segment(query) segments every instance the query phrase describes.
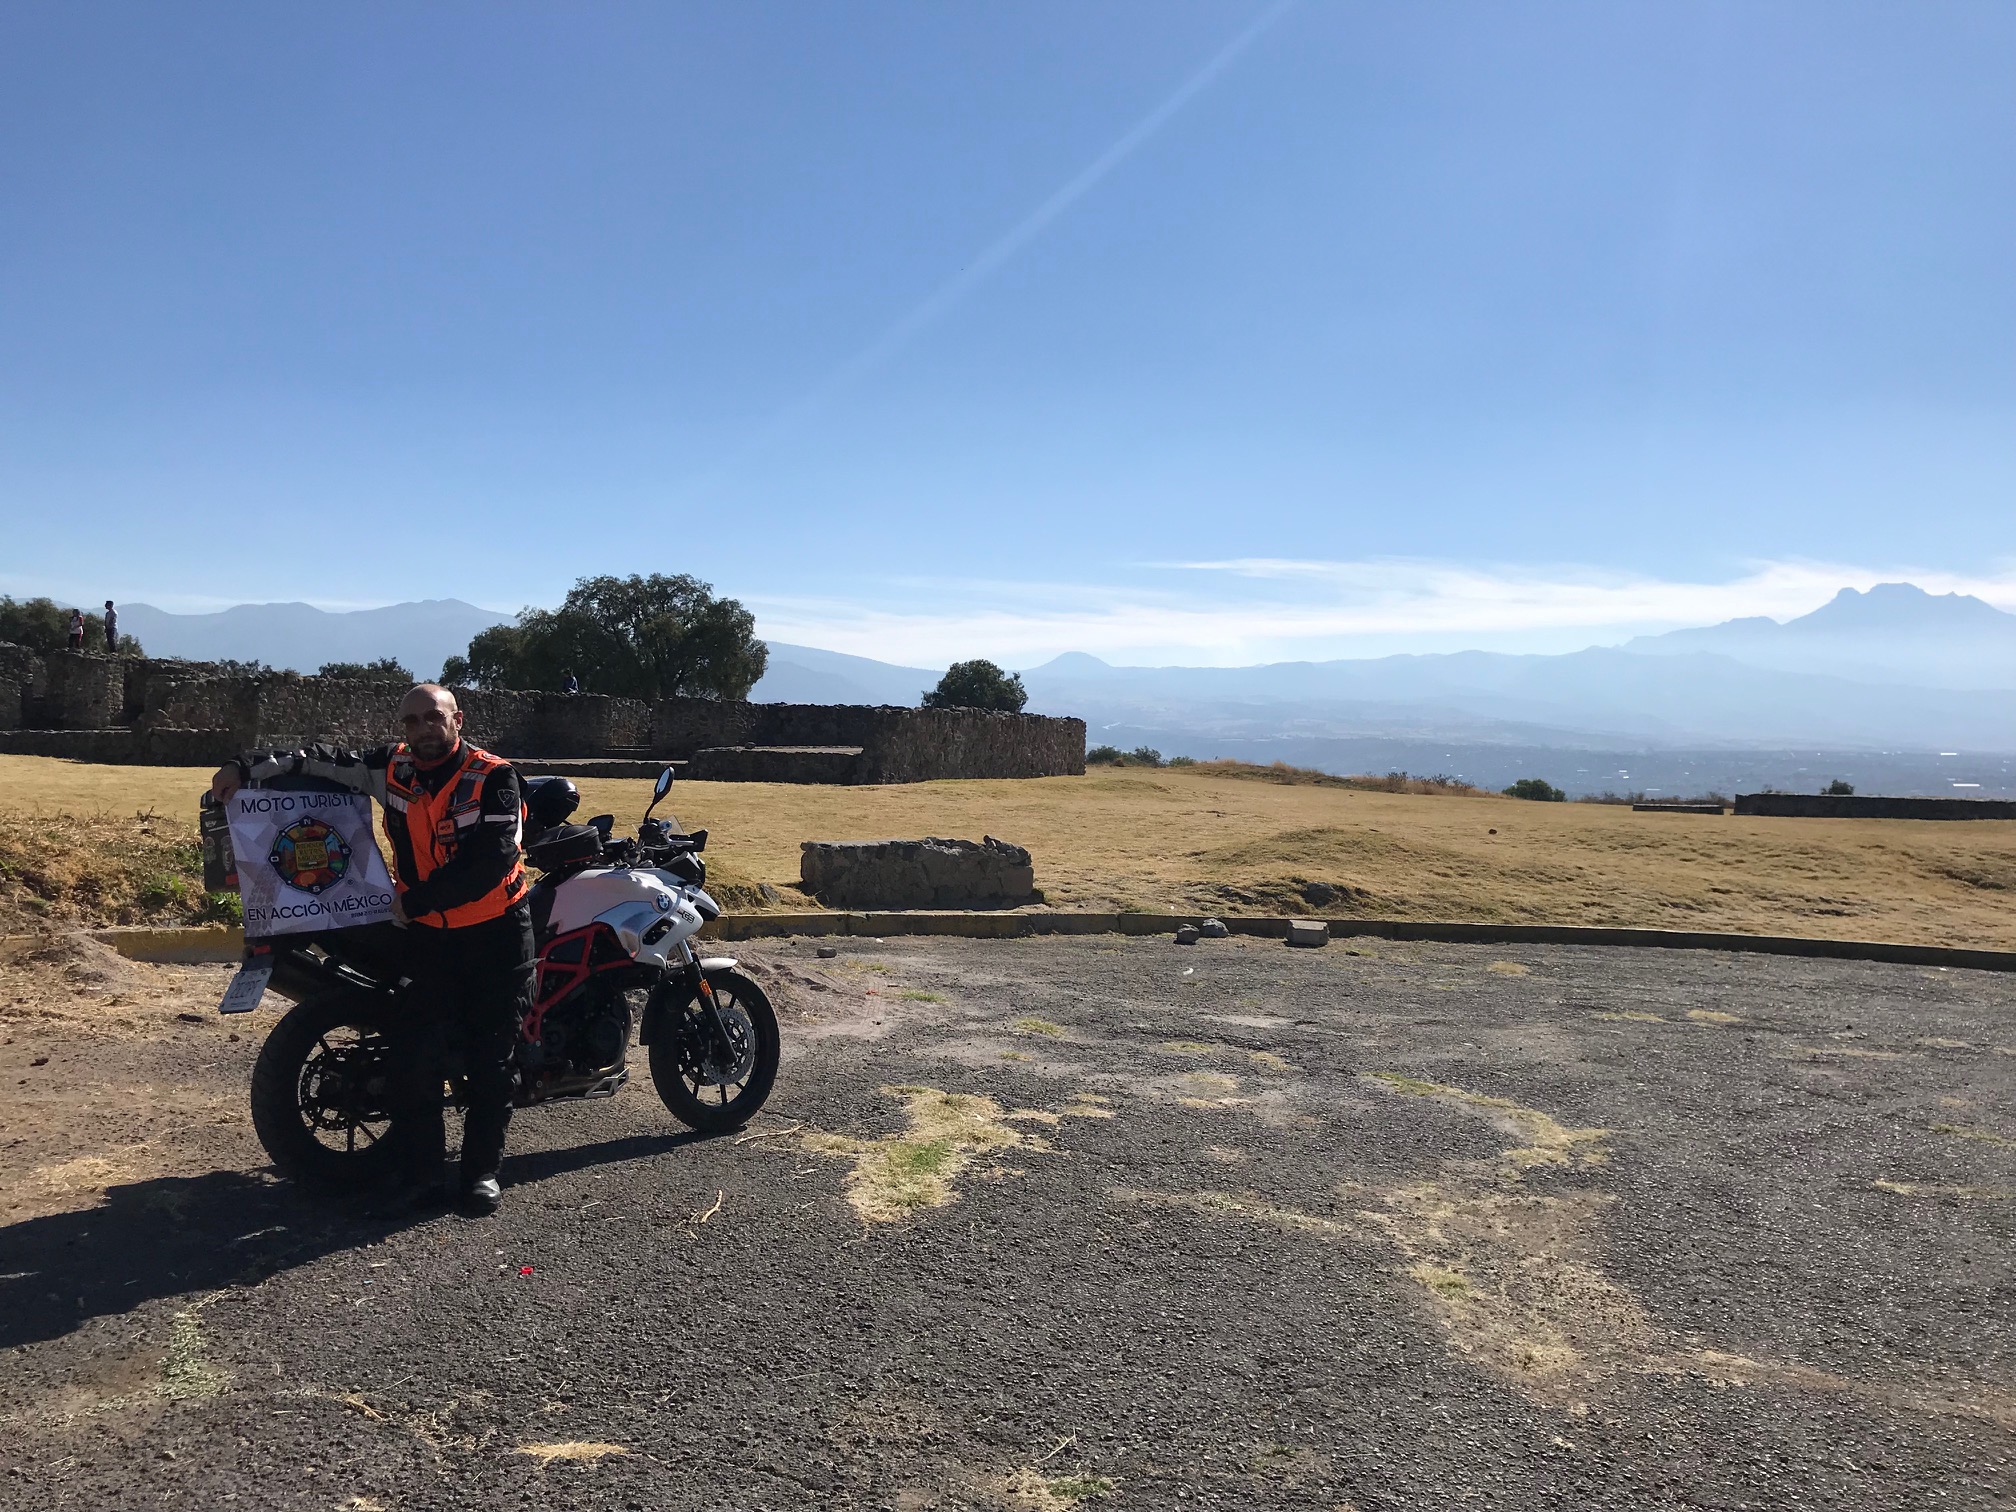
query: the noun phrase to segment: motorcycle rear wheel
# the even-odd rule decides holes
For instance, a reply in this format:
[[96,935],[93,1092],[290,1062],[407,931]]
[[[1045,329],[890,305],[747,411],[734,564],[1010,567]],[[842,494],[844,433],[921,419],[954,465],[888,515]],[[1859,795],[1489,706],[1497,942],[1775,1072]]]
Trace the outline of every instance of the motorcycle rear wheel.
[[386,1028],[369,1006],[341,993],[302,1001],[286,1013],[265,1040],[251,1080],[251,1111],[256,1134],[281,1176],[325,1191],[358,1191],[380,1185],[403,1168],[410,1134],[388,1111],[394,1092]]
[[651,1074],[662,1102],[675,1117],[698,1132],[717,1133],[740,1127],[759,1111],[773,1087],[781,1050],[775,1011],[758,985],[738,972],[710,973],[708,980],[728,1029],[735,1054],[733,1062],[726,1061],[700,1000],[691,1000],[661,1025],[649,1049]]

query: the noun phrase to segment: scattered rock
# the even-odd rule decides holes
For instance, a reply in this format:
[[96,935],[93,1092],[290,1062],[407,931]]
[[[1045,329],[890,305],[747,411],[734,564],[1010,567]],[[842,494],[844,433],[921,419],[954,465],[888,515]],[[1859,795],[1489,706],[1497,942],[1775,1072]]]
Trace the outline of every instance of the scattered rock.
[[1207,918],[1197,926],[1198,934],[1204,939],[1220,939],[1229,937],[1229,930],[1223,922],[1215,918]]
[[1200,937],[1200,931],[1197,926],[1185,924],[1175,931],[1174,941],[1180,945],[1196,944]]
[[1338,891],[1333,885],[1319,881],[1303,883],[1299,890],[1305,901],[1315,907],[1329,906],[1337,897]]
[[817,947],[816,953],[817,959],[836,959],[839,953],[837,947],[828,945]]
[[1287,942],[1290,946],[1309,947],[1321,947],[1327,944],[1329,937],[1327,924],[1319,920],[1292,920],[1288,922]]

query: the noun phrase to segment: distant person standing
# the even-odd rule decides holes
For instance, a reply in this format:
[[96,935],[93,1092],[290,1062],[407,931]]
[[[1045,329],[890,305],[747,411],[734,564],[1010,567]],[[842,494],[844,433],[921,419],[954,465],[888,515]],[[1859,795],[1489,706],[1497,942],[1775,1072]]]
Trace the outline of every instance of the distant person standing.
[[570,669],[563,673],[561,692],[569,694],[577,694],[580,690],[578,680]]
[[80,609],[73,608],[68,629],[68,649],[73,652],[82,652],[86,631],[85,619]]
[[106,600],[104,606],[104,630],[105,650],[108,655],[116,655],[118,648],[117,616],[114,601]]

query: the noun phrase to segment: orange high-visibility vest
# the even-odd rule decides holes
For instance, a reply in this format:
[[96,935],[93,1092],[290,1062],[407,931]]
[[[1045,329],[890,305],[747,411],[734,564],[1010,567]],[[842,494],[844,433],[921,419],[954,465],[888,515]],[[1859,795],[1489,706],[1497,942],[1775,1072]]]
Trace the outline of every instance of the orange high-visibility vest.
[[[412,856],[416,877],[395,879],[402,898],[411,883],[423,882],[454,854],[466,832],[482,821],[481,798],[486,777],[508,763],[465,742],[463,764],[438,793],[430,794],[419,783],[411,756],[403,743],[396,747],[386,770],[385,829],[397,856],[403,849]],[[414,922],[441,920],[450,929],[495,919],[524,897],[529,888],[521,855],[505,878],[484,896]],[[394,826],[402,826],[409,845],[400,847]]]

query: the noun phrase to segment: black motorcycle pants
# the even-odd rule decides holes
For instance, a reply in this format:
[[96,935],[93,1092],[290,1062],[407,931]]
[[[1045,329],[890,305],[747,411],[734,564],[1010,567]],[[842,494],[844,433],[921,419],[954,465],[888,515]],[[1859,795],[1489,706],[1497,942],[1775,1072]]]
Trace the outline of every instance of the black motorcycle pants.
[[495,919],[451,929],[412,924],[405,930],[411,983],[400,1009],[395,1040],[402,1111],[416,1133],[412,1149],[414,1175],[427,1182],[438,1179],[446,1155],[442,1084],[452,1069],[465,1075],[468,1095],[460,1164],[463,1186],[498,1173],[512,1109],[514,1048],[533,999],[534,937],[529,909],[521,903]]

